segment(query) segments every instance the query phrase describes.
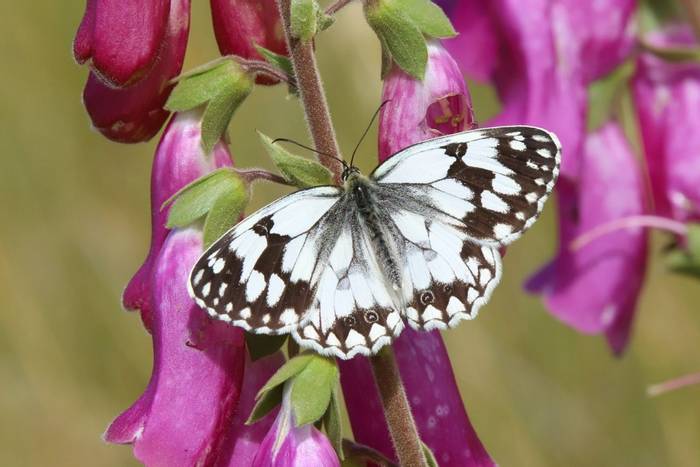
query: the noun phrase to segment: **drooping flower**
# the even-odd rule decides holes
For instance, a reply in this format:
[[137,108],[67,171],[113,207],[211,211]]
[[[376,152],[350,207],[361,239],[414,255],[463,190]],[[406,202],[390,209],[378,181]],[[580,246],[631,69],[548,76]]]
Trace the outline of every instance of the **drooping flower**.
[[[696,63],[672,63],[649,54],[640,54],[637,63],[637,71],[633,79],[632,87],[651,184],[656,214],[671,217],[681,221],[700,220],[700,134],[698,130],[700,123],[700,66]],[[659,47],[697,47],[698,43],[688,26],[673,26],[664,30],[653,33],[646,40]]]
[[529,291],[541,294],[548,308],[555,316],[581,332],[594,334],[605,333],[614,352],[622,353],[628,340],[637,300],[645,276],[647,245],[647,233],[640,228],[621,229],[591,240],[582,245],[571,244],[576,239],[607,223],[645,213],[644,184],[640,169],[632,151],[621,129],[616,123],[610,122],[587,137],[581,168],[580,181],[576,186],[565,180],[559,191],[560,205],[560,245],[557,257],[531,278],[526,286]]
[[339,467],[340,463],[336,453],[327,438],[312,424],[308,424],[301,426],[296,426],[291,400],[291,384],[285,384],[283,400],[275,422],[264,439],[252,463],[252,467],[304,467],[308,466],[329,467]]
[[169,209],[161,209],[163,203],[189,183],[216,168],[231,165],[231,157],[227,147],[223,142],[217,145],[210,156],[206,156],[201,147],[201,109],[183,113],[175,114],[165,131],[156,151],[151,174],[151,216],[152,228],[151,245],[146,260],[129,282],[123,294],[123,306],[130,310],[140,310],[145,324],[150,329],[152,305],[151,277],[154,262],[168,233],[168,229],[165,226]]
[[[248,59],[262,59],[255,46],[261,46],[278,54],[286,54],[286,42],[277,4],[275,0],[211,0],[211,9],[214,31],[219,49],[223,55],[233,54]],[[256,80],[257,84],[274,84],[277,82],[266,76],[258,76]]]
[[[421,332],[405,329],[394,344],[399,369],[421,438],[431,449],[442,467],[457,466],[491,466],[495,465],[479,440],[468,418],[457,387],[448,355],[439,332]],[[430,44],[429,49],[429,60],[424,83],[418,82],[396,68],[385,79],[383,100],[388,102],[382,110],[379,127],[379,157],[382,162],[397,151],[410,145],[436,136],[464,131],[475,126],[470,95],[457,65],[450,55],[438,44]],[[361,443],[377,449],[389,458],[395,458],[385,419],[376,415],[382,413],[382,407],[368,360],[362,356],[340,362],[342,386],[355,439]]]
[[[94,127],[109,139],[120,142],[132,143],[145,141],[151,138],[159,131],[169,114],[163,107],[173,87],[167,83],[181,72],[188,38],[189,28],[190,0],[171,0],[165,16],[166,20],[164,32],[157,45],[157,57],[152,65],[142,71],[138,80],[132,80],[117,88],[110,82],[106,82],[97,69],[92,68],[83,93],[84,104]],[[130,34],[120,29],[132,25],[112,10],[122,11],[115,5],[126,3],[124,15],[130,12],[136,2],[117,2],[101,0],[91,0],[88,4],[88,11],[95,9],[101,12],[100,5],[105,4],[111,5],[109,12],[116,15],[115,24],[103,18],[100,28],[101,34],[115,41],[114,48],[120,46],[126,37],[138,37],[142,32]],[[148,5],[162,3],[155,1],[148,1]],[[77,36],[80,37],[83,25]]]
[[92,70],[104,82],[114,87],[125,86],[141,80],[158,59],[168,26],[168,17],[171,0],[87,0],[86,11],[76,34],[73,46],[74,58],[80,63],[89,63]]

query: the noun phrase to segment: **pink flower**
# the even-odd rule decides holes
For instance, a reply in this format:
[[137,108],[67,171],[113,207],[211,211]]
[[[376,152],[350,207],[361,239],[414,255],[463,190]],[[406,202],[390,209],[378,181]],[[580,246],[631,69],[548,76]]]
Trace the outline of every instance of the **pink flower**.
[[[394,347],[401,375],[421,438],[432,450],[441,467],[458,466],[462,467],[475,466],[483,467],[495,465],[484,448],[471,425],[460,396],[446,349],[438,332],[417,332],[407,328],[395,342]],[[414,80],[395,68],[385,80],[383,100],[391,100],[383,107],[379,128],[379,156],[382,161],[404,147],[438,135],[460,132],[475,126],[469,92],[455,61],[439,44],[431,44],[429,50],[430,57],[424,83]],[[381,415],[382,407],[369,363],[365,357],[357,357],[351,360],[340,362],[341,378],[346,404],[356,440],[378,450],[390,458],[396,458],[385,421]]]
[[167,29],[170,0],[87,0],[86,10],[73,44],[74,58],[80,63],[89,63],[92,69],[102,80],[112,86],[123,86],[131,84],[141,79],[157,60]]
[[[144,2],[150,4],[169,3],[169,10],[166,9],[164,34],[160,36],[157,49],[157,60],[140,74],[138,80],[133,80],[118,87],[114,87],[112,82],[106,82],[103,76],[93,67],[86,84],[83,94],[84,104],[94,127],[109,139],[120,142],[132,143],[149,140],[159,131],[169,114],[163,107],[173,87],[167,83],[181,72],[188,38],[189,24],[190,0],[173,0],[169,2]],[[102,26],[101,33],[111,38],[118,38],[118,45],[122,43],[125,32],[119,28],[130,26],[126,20],[114,24],[107,22]],[[103,4],[126,4],[123,14],[129,13],[132,2],[119,2],[91,0],[88,4],[88,10]],[[140,32],[126,37],[139,37]],[[120,7],[111,9],[121,11]]]
[[340,463],[335,451],[326,437],[312,424],[296,426],[292,405],[290,400],[291,385],[286,384],[281,408],[273,425],[264,439],[253,462],[251,467],[304,467],[308,466],[327,467],[339,467]]
[[560,248],[557,257],[529,280],[526,286],[529,291],[541,293],[548,308],[555,316],[581,332],[594,334],[605,333],[614,352],[620,354],[624,349],[628,340],[637,300],[645,275],[647,247],[647,234],[642,228],[618,230],[593,240],[578,248],[571,243],[575,238],[609,222],[644,213],[644,182],[634,155],[617,123],[609,123],[587,138],[582,159],[582,169],[578,186],[564,180],[559,191]]
[[409,145],[445,134],[449,134],[470,129],[475,127],[471,98],[461,73],[455,61],[439,43],[435,42],[428,45],[429,57],[428,66],[424,82],[417,81],[395,66],[385,80],[382,98],[386,103],[380,114],[379,154],[380,162]]
[[[287,55],[286,45],[283,28],[275,0],[211,0],[211,8],[214,30],[219,49],[223,55],[236,55],[249,59],[262,59],[255,46],[261,46],[278,54]],[[277,82],[265,76],[259,76],[256,81],[259,84],[274,84]]]
[[[638,116],[651,183],[656,213],[683,221],[700,220],[700,134],[700,66],[696,63],[672,63],[647,54],[641,54],[637,63],[637,71],[633,81],[633,93]],[[675,26],[648,36],[650,42],[661,47],[697,47],[698,43],[689,27]]]
[[215,147],[212,155],[206,156],[201,148],[200,127],[201,111],[197,110],[174,115],[165,131],[156,151],[153,163],[151,178],[151,203],[152,233],[150,250],[144,263],[129,282],[123,294],[123,304],[126,309],[140,310],[146,327],[150,329],[152,305],[151,277],[155,261],[169,232],[165,226],[169,210],[160,208],[164,202],[186,185],[216,168],[231,165],[231,158],[227,146],[221,142]]

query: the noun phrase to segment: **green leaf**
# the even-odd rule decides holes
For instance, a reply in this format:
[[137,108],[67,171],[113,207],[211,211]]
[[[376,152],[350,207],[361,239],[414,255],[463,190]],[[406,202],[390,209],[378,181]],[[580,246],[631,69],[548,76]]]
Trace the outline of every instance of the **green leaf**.
[[252,83],[246,74],[242,73],[234,79],[229,82],[221,89],[219,94],[212,98],[209,102],[202,117],[201,130],[202,145],[206,154],[209,154],[217,142],[219,141],[226,130],[235,111],[250,93],[252,89]]
[[428,467],[439,467],[439,465],[431,449],[422,441],[421,442],[424,454],[425,455]]
[[259,45],[255,45],[257,50],[267,62],[275,66],[285,72],[289,77],[294,77],[294,73],[293,66],[291,60],[287,56],[276,53]]
[[261,398],[265,393],[278,386],[279,386],[289,379],[295,376],[306,368],[315,355],[312,354],[301,354],[289,360],[281,367],[277,371],[260,390],[255,398]]
[[196,221],[210,211],[219,197],[223,194],[237,189],[242,182],[236,173],[226,167],[207,174],[183,188],[164,203],[163,208],[172,202],[166,226],[169,228],[184,227]]
[[220,94],[220,90],[225,87],[230,83],[233,76],[242,73],[238,65],[228,60],[211,68],[195,74],[182,78],[177,84],[170,95],[165,106],[169,111],[183,111],[188,110],[203,104]]
[[666,257],[666,263],[671,271],[691,277],[700,278],[700,224],[696,223],[691,223],[686,226],[688,230],[686,237],[687,244],[685,249],[676,249],[670,252]]
[[238,183],[234,185],[217,198],[209,211],[205,221],[203,232],[203,241],[205,249],[222,236],[238,222],[238,220],[249,200],[249,195],[247,187],[241,179],[237,178]]
[[327,409],[323,419],[323,424],[329,440],[339,457],[341,461],[344,459],[344,454],[342,442],[342,430],[340,406],[338,399],[337,386],[331,391],[331,398]]
[[316,0],[291,0],[291,8],[290,13],[291,17],[291,32],[292,36],[305,42],[310,41],[315,35],[318,29],[318,20],[320,8]]
[[297,426],[313,423],[321,418],[327,411],[331,398],[332,393],[338,383],[338,369],[335,360],[317,355],[313,355],[307,366],[292,379],[291,402],[295,416]]
[[620,96],[624,93],[630,79],[635,71],[635,64],[634,60],[628,60],[603,78],[592,83],[588,89],[588,99],[589,107],[587,124],[589,133],[594,131],[604,124],[608,122],[612,116],[615,105],[619,103]]
[[442,38],[455,37],[457,33],[448,18],[440,7],[429,0],[396,0],[406,14],[413,22],[425,35],[436,38]]
[[325,14],[322,10],[319,10],[318,21],[318,31],[324,31],[335,23],[335,16]]
[[315,161],[292,154],[282,147],[272,143],[272,139],[263,134],[258,132],[262,142],[271,158],[282,174],[285,179],[292,184],[302,188],[306,188],[321,185],[331,185],[331,173],[322,165]]
[[257,334],[245,332],[246,345],[252,361],[256,361],[260,359],[273,354],[279,350],[284,344],[288,336],[289,335],[279,335],[277,336]]
[[280,385],[273,388],[267,391],[260,396],[251,412],[246,424],[249,425],[254,423],[261,419],[265,416],[282,402],[284,386]]
[[428,53],[424,35],[407,14],[402,11],[400,1],[394,0],[384,0],[373,4],[365,3],[365,15],[368,23],[379,37],[380,41],[385,47],[396,64],[405,72],[417,79],[423,80],[428,58]]

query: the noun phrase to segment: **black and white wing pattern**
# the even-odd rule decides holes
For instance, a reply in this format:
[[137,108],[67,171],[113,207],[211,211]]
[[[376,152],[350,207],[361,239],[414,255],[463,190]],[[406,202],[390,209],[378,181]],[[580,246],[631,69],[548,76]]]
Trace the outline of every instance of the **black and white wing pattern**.
[[405,195],[424,199],[429,207],[449,217],[477,243],[495,246],[510,244],[536,221],[558,177],[561,153],[560,145],[555,135],[540,128],[524,126],[479,129],[434,139],[406,148],[378,167],[371,176],[379,184],[401,185],[405,190]]
[[426,330],[452,328],[462,320],[474,318],[482,305],[487,302],[501,275],[501,260],[497,247],[512,242],[534,223],[554,185],[559,172],[560,146],[554,135],[542,129],[531,127],[498,127],[471,131],[432,140],[409,147],[379,166],[371,176],[377,183],[377,203],[390,213],[398,243],[403,242],[404,276],[411,280],[405,288],[405,318],[413,328]]
[[338,187],[317,187],[292,193],[253,213],[220,238],[206,251],[195,265],[188,281],[189,291],[196,303],[213,317],[256,333],[269,334],[289,333],[297,327],[313,301],[313,272],[319,262],[324,260],[324,245],[334,244],[339,234],[334,217],[338,210],[334,209],[344,190]]

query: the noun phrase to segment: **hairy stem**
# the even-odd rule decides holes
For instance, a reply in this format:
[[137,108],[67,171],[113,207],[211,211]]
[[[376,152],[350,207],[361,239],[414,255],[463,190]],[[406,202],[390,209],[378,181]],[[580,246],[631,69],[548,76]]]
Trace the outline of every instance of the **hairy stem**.
[[288,76],[284,71],[269,63],[264,61],[243,59],[237,56],[236,60],[248,71],[252,73],[265,75],[266,76],[287,83],[291,86],[296,87],[296,83],[293,77]]
[[337,183],[341,182],[342,164],[338,159],[342,159],[338,145],[323,87],[318,70],[312,41],[305,42],[294,38],[291,33],[290,6],[291,0],[277,0],[278,7],[282,18],[287,44],[294,70],[300,97],[304,108],[308,126],[316,149],[331,156],[319,155],[319,161],[332,172]]
[[328,7],[325,12],[328,15],[332,15],[336,13],[353,1],[354,0],[337,0],[336,2]]
[[267,171],[266,170],[256,169],[241,170],[235,169],[236,173],[249,183],[255,181],[262,180],[266,180],[271,182],[291,186],[295,186],[281,176]]
[[390,346],[385,346],[377,355],[370,358],[375,379],[381,398],[390,434],[401,466],[420,467],[428,466],[419,436],[401,380],[393,351]]
[[700,3],[696,0],[681,0],[680,4],[682,4],[686,11],[688,16],[689,22],[693,28],[697,39],[700,40]]
[[689,374],[667,381],[650,386],[647,390],[648,396],[653,397],[692,385],[696,385],[700,384],[700,373],[692,373],[694,374]]
[[596,226],[573,239],[569,244],[569,248],[574,251],[579,249],[593,241],[603,236],[617,231],[635,228],[654,228],[666,231],[681,236],[687,235],[687,228],[685,224],[668,218],[650,215],[637,215],[618,219]]

